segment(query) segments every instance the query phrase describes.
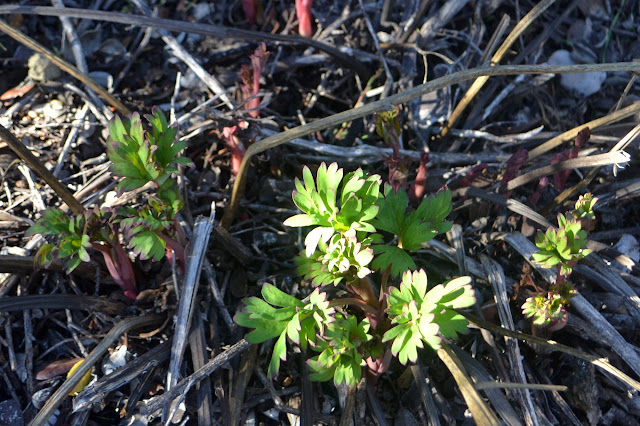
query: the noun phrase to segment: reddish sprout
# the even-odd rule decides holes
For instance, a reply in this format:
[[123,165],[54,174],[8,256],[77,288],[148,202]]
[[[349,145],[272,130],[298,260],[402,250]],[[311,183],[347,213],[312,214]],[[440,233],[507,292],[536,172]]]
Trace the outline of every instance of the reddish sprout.
[[242,8],[249,25],[254,25],[255,21],[255,7],[254,0],[242,0]]
[[313,33],[312,22],[312,13],[311,9],[313,0],[296,0],[295,3],[296,7],[296,11],[299,23],[299,34],[305,37],[312,37]]
[[223,132],[224,137],[228,148],[231,154],[231,161],[232,171],[234,175],[237,175],[243,158],[246,151],[245,147],[240,140],[235,134],[238,130],[238,126],[236,125],[231,127],[224,127]]
[[425,192],[428,173],[429,153],[423,152],[420,157],[420,162],[415,182],[410,186],[408,195],[412,205],[417,206],[422,198]]
[[[528,157],[528,151],[521,147],[518,151],[511,156],[507,161],[506,168],[500,186],[503,187],[510,181],[514,179],[526,161]],[[512,191],[509,191],[503,194],[505,197],[509,197]]]
[[260,100],[258,96],[260,85],[260,76],[270,54],[266,49],[266,46],[263,42],[254,52],[250,57],[251,61],[251,66],[245,65],[241,66],[241,78],[243,82],[241,86],[243,97],[246,102],[245,109],[249,111],[249,115],[254,118],[259,118],[259,110]]

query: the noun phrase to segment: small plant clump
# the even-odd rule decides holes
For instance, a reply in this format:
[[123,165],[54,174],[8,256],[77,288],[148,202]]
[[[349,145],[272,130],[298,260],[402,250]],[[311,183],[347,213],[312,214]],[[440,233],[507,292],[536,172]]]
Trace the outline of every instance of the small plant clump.
[[529,297],[522,306],[522,311],[526,318],[533,318],[533,324],[540,327],[549,326],[552,331],[562,328],[567,319],[566,306],[575,291],[568,280],[577,262],[592,252],[586,248],[588,231],[593,229],[595,222],[593,207],[597,200],[592,194],[588,193],[579,197],[574,210],[565,214],[558,214],[558,228],[551,227],[545,232],[538,232],[535,243],[539,250],[532,255],[532,259],[537,263],[546,268],[557,267],[557,276],[556,281],[545,294],[541,294]]
[[125,247],[129,248],[141,259],[161,260],[165,255],[180,268],[184,268],[186,239],[177,221],[177,214],[184,205],[175,177],[179,172],[179,167],[193,164],[190,160],[179,155],[187,144],[175,140],[177,129],[169,125],[159,108],[154,108],[153,113],[146,116],[151,128],[145,131],[139,114],[135,113],[126,118],[114,117],[109,124],[109,139],[107,143],[107,154],[112,163],[110,168],[113,175],[122,178],[117,187],[119,195],[148,185],[156,191],[149,195],[146,203],[136,207],[95,208],[75,217],[59,209],[47,209],[28,231],[29,235],[41,234],[54,237],[57,242],[43,244],[36,255],[36,263],[48,267],[55,258],[63,261],[66,272],[71,273],[79,264],[90,260],[89,249],[101,252],[111,276],[129,298],[135,299],[137,291],[133,268]]
[[[305,350],[309,348],[318,354],[307,360],[314,380],[333,380],[335,384],[355,385],[360,379],[365,366],[373,380],[388,368],[393,355],[403,364],[417,361],[417,349],[427,347],[439,349],[443,338],[453,339],[467,330],[467,320],[455,311],[475,304],[475,297],[470,277],[460,277],[446,283],[429,287],[425,270],[418,269],[411,254],[438,234],[449,230],[452,226],[445,219],[451,210],[451,194],[448,188],[425,198],[415,210],[409,210],[408,195],[401,187],[396,192],[389,184],[381,191],[381,178],[377,175],[368,176],[360,169],[346,174],[334,163],[328,166],[324,163],[319,166],[315,180],[308,166],[303,168],[303,180],[296,179],[293,200],[302,212],[286,220],[284,225],[297,227],[312,226],[304,241],[305,249],[296,260],[299,273],[317,287],[306,300],[299,300],[266,283],[262,288],[262,299],[254,297],[245,300],[246,310],[235,317],[237,324],[254,329],[245,338],[254,344],[277,338],[268,372],[272,378],[278,371],[281,360],[286,360],[288,341]],[[334,298],[332,289],[338,286],[347,290],[348,297]],[[399,287],[389,286],[389,282],[400,278]],[[374,286],[374,278],[381,284]]]

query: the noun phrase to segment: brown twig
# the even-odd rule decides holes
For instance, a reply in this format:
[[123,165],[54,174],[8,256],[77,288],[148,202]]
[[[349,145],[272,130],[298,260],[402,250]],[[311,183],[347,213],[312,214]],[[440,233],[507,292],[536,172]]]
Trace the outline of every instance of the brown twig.
[[[491,64],[496,64],[500,62],[512,45],[530,24],[545,11],[549,7],[557,0],[543,0],[532,8],[530,12],[525,15],[518,23],[496,52],[491,59]],[[455,124],[468,105],[488,80],[488,75],[479,77],[466,92],[464,97],[458,104],[447,121],[441,132],[440,136],[445,136],[448,132]]]

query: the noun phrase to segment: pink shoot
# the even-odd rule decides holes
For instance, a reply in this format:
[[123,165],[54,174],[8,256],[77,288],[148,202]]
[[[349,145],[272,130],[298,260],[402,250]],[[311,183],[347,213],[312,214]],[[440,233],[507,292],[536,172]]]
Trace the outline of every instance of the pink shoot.
[[531,196],[530,201],[531,205],[535,207],[539,200],[541,196],[543,191],[548,185],[549,181],[548,177],[544,176],[546,177],[541,178],[537,186],[535,193]]
[[231,154],[231,161],[232,171],[234,175],[237,175],[243,158],[246,151],[244,146],[238,137],[235,133],[239,130],[237,125],[230,127],[224,127],[223,131],[223,135],[225,139],[226,144]]
[[488,167],[488,163],[480,163],[473,167],[460,181],[460,187],[463,188],[470,187],[473,183]]
[[126,296],[134,301],[138,293],[133,268],[131,261],[123,248],[119,243],[115,242],[111,248],[97,243],[92,243],[92,247],[100,252],[103,256],[107,268],[111,276],[114,280],[121,288]]
[[410,200],[413,206],[417,206],[420,202],[425,192],[428,173],[429,153],[423,152],[420,157],[420,162],[415,182],[410,186],[408,194]]
[[[500,185],[501,187],[505,186],[508,182],[514,179],[526,161],[528,157],[528,151],[521,147],[518,151],[511,156],[507,161],[506,168]],[[512,191],[507,191],[509,192],[504,193],[505,197],[509,197]]]
[[251,62],[251,66],[245,65],[241,66],[241,78],[243,82],[241,86],[242,93],[245,104],[245,108],[251,117],[258,118],[260,113],[259,112],[260,99],[258,96],[260,85],[260,76],[270,54],[266,49],[265,43],[262,43],[254,52],[250,57]]
[[299,24],[299,34],[304,37],[312,37],[313,33],[312,20],[312,13],[311,9],[313,0],[295,0],[296,9],[296,13],[298,18]]
[[[588,127],[579,132],[576,138],[573,149],[568,149],[560,153],[556,154],[550,164],[555,164],[568,159],[577,158],[579,151],[588,141],[590,137],[590,131]],[[563,191],[571,171],[572,170],[564,170],[554,174],[553,179],[554,185],[561,191]]]

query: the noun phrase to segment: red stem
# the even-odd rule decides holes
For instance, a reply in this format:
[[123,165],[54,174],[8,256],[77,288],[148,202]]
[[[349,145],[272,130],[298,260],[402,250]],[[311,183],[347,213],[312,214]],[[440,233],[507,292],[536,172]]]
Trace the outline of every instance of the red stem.
[[175,255],[176,264],[181,274],[185,274],[186,263],[185,252],[184,248],[179,243],[160,231],[157,235],[166,243],[167,247],[173,251]]
[[312,20],[312,13],[311,9],[313,0],[295,0],[296,9],[296,13],[298,18],[299,24],[299,34],[304,37],[310,37],[313,35]]
[[[130,299],[135,300],[138,293],[132,264],[126,253],[120,244],[115,242],[110,249],[106,246],[96,243],[92,243],[92,247],[100,252],[103,256],[107,269],[114,280],[122,289],[125,295]],[[116,259],[112,258],[114,252]]]

